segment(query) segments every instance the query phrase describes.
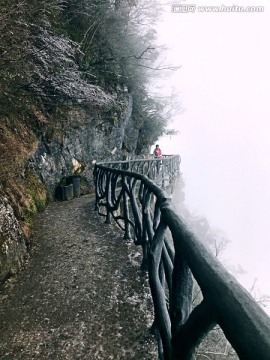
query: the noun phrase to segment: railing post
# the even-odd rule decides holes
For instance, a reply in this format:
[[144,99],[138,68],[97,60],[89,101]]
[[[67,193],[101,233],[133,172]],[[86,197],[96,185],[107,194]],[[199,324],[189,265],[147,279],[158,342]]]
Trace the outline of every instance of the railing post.
[[106,180],[106,219],[105,223],[108,224],[112,223],[111,222],[111,217],[112,217],[110,209],[111,207],[111,173],[107,173]]
[[96,165],[95,165],[93,173],[93,177],[95,189],[95,205],[94,210],[97,211],[98,211],[98,200],[99,202],[98,195],[98,178],[99,174],[98,176],[99,171]]
[[[180,328],[187,320],[191,312],[192,308],[193,281],[191,272],[182,254],[177,249],[175,252],[173,271],[172,278],[172,291],[170,307],[170,313],[172,325],[172,338]],[[184,360],[192,359],[188,358]]]
[[166,226],[163,222],[160,222],[156,232],[153,239],[152,244],[150,244],[149,255],[148,267],[149,277],[149,282],[150,286],[154,305],[155,317],[155,325],[157,326],[158,332],[162,340],[163,353],[162,355],[164,360],[173,360],[172,354],[171,333],[171,324],[169,314],[167,308],[165,292],[160,280],[159,271]]
[[148,265],[148,260],[149,242],[150,244],[154,235],[153,222],[153,220],[150,215],[150,206],[152,193],[150,192],[146,189],[144,189],[141,204],[142,202],[143,222],[143,235],[142,240],[143,256],[142,267],[143,269],[147,269]]
[[164,190],[165,186],[165,172],[166,162],[165,164],[163,160],[163,164],[161,168],[162,183],[162,187]]
[[149,222],[148,212],[148,208],[144,208],[143,212],[142,225],[143,223],[142,240],[142,246],[143,254],[142,265],[142,269],[146,270],[148,266],[148,244],[149,238],[148,240],[147,225],[148,225],[147,222]]
[[129,203],[129,198],[126,190],[127,186],[126,179],[124,175],[122,175],[122,180],[123,198],[123,208],[125,228],[124,239],[126,240],[131,239],[130,223],[129,206],[128,201]]

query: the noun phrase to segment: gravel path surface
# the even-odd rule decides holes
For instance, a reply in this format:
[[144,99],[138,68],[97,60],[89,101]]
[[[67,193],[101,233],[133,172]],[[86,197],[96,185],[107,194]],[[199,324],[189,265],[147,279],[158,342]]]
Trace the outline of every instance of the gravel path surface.
[[35,244],[33,254],[26,268],[18,275],[7,282],[0,292],[0,359],[53,359],[140,359],[157,360],[155,340],[149,330],[153,319],[151,299],[146,275],[140,270],[141,256],[141,249],[123,240],[123,233],[113,225],[104,224],[104,218],[99,216],[93,210],[94,206],[93,198],[89,195],[66,202],[52,203],[44,212],[35,218],[36,225]]

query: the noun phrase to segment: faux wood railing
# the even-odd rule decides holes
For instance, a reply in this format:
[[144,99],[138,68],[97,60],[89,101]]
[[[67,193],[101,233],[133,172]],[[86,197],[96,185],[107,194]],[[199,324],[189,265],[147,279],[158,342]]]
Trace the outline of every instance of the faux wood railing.
[[[180,156],[168,156],[163,159],[162,163],[158,160],[140,160],[100,163],[95,165],[94,176],[96,195],[96,208],[100,215],[105,216],[108,224],[113,218],[124,232],[124,239],[134,239],[136,244],[142,246],[143,254],[143,267],[148,270],[150,286],[153,300],[155,317],[154,323],[158,339],[160,359],[169,360],[179,359],[184,360],[193,359],[195,350],[205,335],[217,324],[219,325],[240,358],[244,360],[270,360],[270,318],[252,298],[249,294],[207,249],[195,235],[187,227],[183,219],[178,216],[171,203],[169,194],[161,187],[171,182],[179,170]],[[202,290],[203,300],[199,305],[192,309],[193,276]]]

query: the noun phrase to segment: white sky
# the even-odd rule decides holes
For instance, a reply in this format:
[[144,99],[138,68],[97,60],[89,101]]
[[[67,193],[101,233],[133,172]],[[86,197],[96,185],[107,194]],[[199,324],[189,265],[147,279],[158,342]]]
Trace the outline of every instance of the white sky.
[[177,117],[171,127],[181,130],[179,136],[175,139],[158,141],[164,153],[180,153],[182,160],[181,170],[185,181],[186,205],[207,218],[212,226],[222,229],[231,241],[227,253],[234,265],[241,264],[248,272],[248,277],[241,279],[246,287],[251,286],[254,279],[258,277],[258,285],[262,293],[270,294],[270,253],[270,92],[270,4],[269,0],[237,1],[233,2],[226,0],[185,0],[181,4],[212,5],[239,5],[264,6],[264,13],[171,13],[169,4],[166,8],[163,21],[159,26],[159,40],[170,48],[167,55],[167,61],[182,66],[180,70],[173,73],[166,86],[173,86],[180,94],[180,100],[185,112]]

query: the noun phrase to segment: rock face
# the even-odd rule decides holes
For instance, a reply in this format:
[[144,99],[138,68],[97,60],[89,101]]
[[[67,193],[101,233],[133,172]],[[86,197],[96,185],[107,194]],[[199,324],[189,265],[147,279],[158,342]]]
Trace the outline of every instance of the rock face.
[[[95,162],[112,159],[118,160],[135,153],[139,135],[139,130],[132,115],[133,105],[132,95],[122,89],[115,97],[115,104],[109,109],[102,110],[93,108],[74,108],[68,112],[64,123],[61,127],[57,118],[55,129],[56,135],[48,139],[43,139],[35,152],[26,162],[25,170],[31,170],[49,190],[50,194],[55,196],[57,187],[62,179],[74,175],[81,174],[89,188],[93,187],[92,175]],[[5,198],[2,202],[0,197],[0,281],[17,271],[21,266],[27,253],[27,247],[26,242],[12,208]]]
[[29,160],[28,165],[53,192],[61,178],[72,175],[83,169],[82,175],[91,183],[93,166],[94,163],[107,159],[122,159],[126,152],[134,153],[136,148],[139,132],[136,128],[132,116],[132,95],[127,95],[121,105],[122,108],[120,114],[112,111],[100,113],[90,113],[90,111],[82,110],[73,111],[69,113],[67,121],[72,126],[65,126],[61,138],[48,142],[41,143],[37,151]]
[[5,197],[0,204],[0,281],[2,281],[11,274],[15,274],[22,265],[24,263],[27,252],[26,240],[23,235],[20,228],[19,224],[15,216],[12,208],[8,202],[8,201]]

